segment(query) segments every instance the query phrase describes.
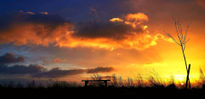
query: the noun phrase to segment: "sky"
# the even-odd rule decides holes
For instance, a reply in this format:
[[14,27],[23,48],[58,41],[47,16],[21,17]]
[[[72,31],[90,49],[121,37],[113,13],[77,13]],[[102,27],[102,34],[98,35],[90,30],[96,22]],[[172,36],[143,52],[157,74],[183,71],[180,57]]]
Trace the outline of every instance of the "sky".
[[188,64],[192,64],[190,78],[192,82],[198,79],[200,69],[205,70],[204,63],[205,55],[203,52],[205,49],[204,43],[205,31],[205,1],[203,0],[28,0],[0,0],[0,80],[11,79],[50,79],[70,81],[79,81],[90,78],[92,75],[97,74],[107,77],[114,75],[122,76],[124,78],[131,78],[135,79],[140,75],[142,75],[143,79],[149,79],[150,76],[158,76],[163,79],[169,79],[173,76],[176,81],[184,81],[186,75],[186,71],[180,47],[166,34],[169,33],[175,37],[176,37],[176,32],[173,19],[177,19],[181,22],[184,32],[189,24],[190,25],[187,37],[189,41],[186,46],[186,55]]

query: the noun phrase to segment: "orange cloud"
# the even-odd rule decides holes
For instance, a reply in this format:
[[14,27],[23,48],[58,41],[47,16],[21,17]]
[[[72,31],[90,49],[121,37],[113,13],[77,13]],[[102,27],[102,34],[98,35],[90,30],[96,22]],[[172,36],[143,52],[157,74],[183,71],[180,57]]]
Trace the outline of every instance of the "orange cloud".
[[120,18],[113,18],[109,20],[112,22],[123,22],[124,20]]
[[67,61],[65,59],[57,58],[53,59],[53,62],[56,63],[61,63]]
[[149,21],[149,20],[148,16],[143,13],[135,13],[133,14],[129,14],[124,17],[124,19],[120,18],[113,18],[109,20],[112,22],[124,22],[122,23],[130,25],[134,28],[136,28],[137,25],[145,24],[144,23]]
[[48,15],[48,12],[46,11],[44,12],[40,12],[40,14],[47,15]]
[[22,45],[31,44],[47,46],[50,44],[55,43],[60,39],[63,39],[66,34],[64,32],[68,31],[65,29],[69,27],[68,23],[63,26],[59,26],[54,29],[50,30],[48,29],[50,28],[46,28],[46,26],[42,24],[24,24],[22,25],[16,25],[9,30],[9,32],[1,32],[0,41],[2,43],[9,43],[11,42],[15,44],[16,45]]
[[140,25],[141,23],[141,22],[145,21],[143,22],[147,22],[149,20],[148,16],[143,13],[135,13],[133,14],[129,14],[125,16],[125,19],[128,21],[134,22],[138,23],[138,21]]
[[[161,34],[150,34],[148,30],[148,26],[144,24],[149,20],[147,15],[143,13],[128,14],[123,18],[114,18],[110,19],[110,22],[95,24],[85,24],[86,27],[78,28],[76,30],[72,29],[79,26],[74,26],[69,22],[62,19],[60,17],[47,15],[39,15],[37,14],[33,15],[21,12],[19,16],[11,22],[11,24],[3,30],[0,31],[0,43],[12,43],[16,45],[22,45],[31,44],[47,46],[50,44],[61,47],[68,47],[72,48],[77,47],[94,47],[107,49],[112,50],[120,48],[131,49],[142,50],[148,48],[157,44],[157,40],[160,39],[168,41],[168,38],[166,38]],[[16,19],[21,19],[20,22]]]

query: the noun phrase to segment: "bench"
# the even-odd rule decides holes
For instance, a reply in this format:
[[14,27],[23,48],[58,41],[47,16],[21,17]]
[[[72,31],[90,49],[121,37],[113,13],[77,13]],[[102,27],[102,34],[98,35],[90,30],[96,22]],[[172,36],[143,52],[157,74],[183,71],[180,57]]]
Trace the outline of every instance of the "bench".
[[83,86],[86,87],[87,87],[89,82],[104,82],[104,86],[107,87],[107,82],[111,80],[82,80],[82,83],[83,81],[85,85]]

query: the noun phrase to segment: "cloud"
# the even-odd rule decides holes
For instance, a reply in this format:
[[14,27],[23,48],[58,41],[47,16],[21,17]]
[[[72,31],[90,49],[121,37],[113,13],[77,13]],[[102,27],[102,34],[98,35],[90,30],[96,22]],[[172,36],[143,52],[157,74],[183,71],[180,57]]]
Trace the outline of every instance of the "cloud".
[[89,69],[88,68],[87,73],[94,73],[105,72],[109,72],[113,71],[113,68],[111,67],[98,67],[93,69]]
[[0,16],[0,44],[5,43],[13,43],[16,45],[22,45],[31,44],[47,46],[50,44],[55,44],[59,39],[62,40],[63,40],[66,35],[66,34],[72,26],[72,25],[69,21],[65,20],[61,17],[57,15],[41,14],[37,14],[32,12],[26,12],[20,11],[20,12],[13,14],[8,15],[4,15]]
[[1,56],[0,57],[0,65],[9,64],[15,63],[24,62],[24,57],[22,56],[16,56],[12,53],[7,53]]
[[130,13],[122,17],[116,18],[111,18],[110,21],[89,23],[90,22],[86,22],[79,24],[75,25],[68,21],[57,15],[42,14],[38,14],[29,12],[19,12],[19,13],[5,17],[0,18],[0,44],[8,43],[12,43],[16,45],[38,45],[47,46],[51,45],[59,47],[67,47],[69,48],[84,47],[101,48],[111,50],[122,48],[130,49],[143,50],[157,44],[157,40],[160,39],[166,40],[166,37],[160,38],[156,35],[149,33],[146,23],[149,19],[147,15],[143,13]]
[[[33,77],[53,78],[55,78],[67,76],[80,74],[85,73],[97,73],[106,72],[110,72],[114,70],[112,67],[99,67],[88,69],[79,69],[65,70],[58,68],[54,68],[49,70],[45,67],[41,65],[36,64],[24,65],[19,65],[13,64],[15,65],[9,65],[12,63],[23,62],[24,57],[23,59],[22,57],[24,56],[16,57],[14,57],[14,54],[10,53],[7,53],[2,56],[0,56],[0,63],[1,61],[0,68],[0,74],[13,75],[29,75]],[[8,61],[5,61],[6,60]]]
[[95,67],[97,68],[87,69],[77,69],[67,70],[63,70],[58,68],[54,68],[48,71],[38,73],[33,75],[33,77],[38,77],[51,78],[55,78],[67,76],[76,75],[86,73],[90,74],[91,73],[97,73],[112,72],[114,69],[111,67]]
[[53,63],[62,63],[66,61],[65,59],[58,58],[54,58],[56,59],[53,59]]
[[86,23],[82,23],[76,26],[77,30],[73,35],[78,37],[93,38],[105,38],[109,39],[118,40],[127,39],[127,36],[133,36],[140,33],[144,33],[146,32],[144,28],[144,23],[148,21],[148,16],[142,13],[137,13],[133,14],[129,14],[125,16],[125,19],[119,18],[114,18],[110,19],[110,22],[102,22]]
[[40,14],[47,15],[48,15],[48,12],[46,11],[44,12],[40,12]]
[[[147,15],[143,13],[133,13],[135,14],[131,13],[127,15],[126,14],[125,18],[127,22],[132,23],[133,22],[135,24],[141,24],[145,22],[148,22],[149,19]],[[125,21],[125,23],[126,23],[126,22]]]
[[[75,47],[94,47],[103,48],[107,49],[112,50],[120,48],[131,49],[139,50],[143,50],[152,46],[153,46],[157,45],[157,41],[160,39],[167,41],[171,41],[167,38],[161,34],[160,33],[156,34],[151,34],[148,29],[148,25],[145,25],[148,20],[149,20],[148,16],[143,13],[131,13],[124,16],[119,18],[120,17],[111,18],[109,22],[102,22],[86,23],[82,23],[76,26],[76,30],[75,33],[73,33],[71,37],[75,38],[71,44],[69,45],[67,42],[61,43],[62,46]],[[69,40],[71,40],[70,37]]]
[[134,35],[133,31],[136,31],[141,33],[144,31],[140,28],[133,28],[129,25],[124,24],[120,23],[117,23],[108,22],[104,23],[85,23],[78,26],[77,27],[77,32],[73,35],[75,36],[83,38],[87,38],[92,39],[101,38],[117,40],[121,40],[126,38],[126,35]]
[[51,70],[50,71],[38,73],[33,75],[33,77],[39,77],[50,78],[54,78],[66,76],[75,75],[84,73],[85,71],[81,69],[69,70],[60,70],[59,68],[55,68]]
[[33,77],[44,78],[56,78],[61,77],[74,75],[86,73],[100,73],[109,72],[113,71],[113,68],[111,67],[99,67],[91,69],[79,69],[67,70],[63,70],[58,68],[54,68],[50,70],[47,69],[41,65],[35,64],[37,65],[32,64],[27,66],[25,65],[15,65],[11,66],[3,65],[0,66],[0,74],[13,75],[29,75]]
[[0,74],[8,74],[12,75],[23,74],[33,74],[42,72],[46,69],[42,66],[40,65],[31,65],[27,66],[23,65],[15,65],[11,66],[4,65],[0,66]]

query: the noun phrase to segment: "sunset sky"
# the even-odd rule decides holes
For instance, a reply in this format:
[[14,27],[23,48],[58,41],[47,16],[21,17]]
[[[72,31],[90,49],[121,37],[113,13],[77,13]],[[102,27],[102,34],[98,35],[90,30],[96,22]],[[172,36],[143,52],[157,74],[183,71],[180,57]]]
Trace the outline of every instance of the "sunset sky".
[[187,44],[186,53],[188,64],[191,64],[191,72],[190,76],[191,82],[198,80],[200,75],[199,72],[200,68],[205,71],[205,48],[204,44],[205,40],[205,0],[0,0],[0,80],[15,79],[50,79],[70,81],[80,81],[84,79],[88,79],[92,74],[99,74],[103,76],[110,76],[114,75],[121,76],[125,79],[129,77],[135,79],[140,75],[145,79],[149,79],[150,76],[157,76],[164,80],[168,80],[173,77],[177,81],[181,82],[185,81],[186,71],[180,47],[165,33],[169,33],[176,37],[176,30],[175,30],[173,18],[180,20],[185,31],[187,25],[190,25],[188,33],[189,42]]

